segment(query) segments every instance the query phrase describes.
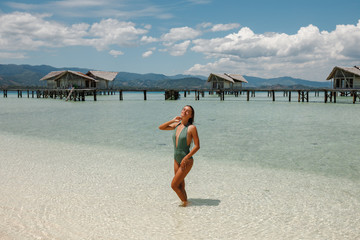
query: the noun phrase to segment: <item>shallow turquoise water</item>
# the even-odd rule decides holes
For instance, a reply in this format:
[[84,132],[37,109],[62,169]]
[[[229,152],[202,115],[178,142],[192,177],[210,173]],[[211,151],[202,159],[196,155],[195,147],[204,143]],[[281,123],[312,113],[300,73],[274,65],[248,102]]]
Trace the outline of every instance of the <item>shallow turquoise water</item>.
[[[333,238],[356,239],[360,233],[360,150],[359,146],[360,126],[360,104],[349,104],[348,98],[337,104],[324,104],[321,97],[310,103],[289,102],[280,96],[273,103],[267,96],[259,94],[247,103],[245,95],[238,98],[227,96],[223,102],[215,96],[207,96],[196,102],[193,94],[178,101],[164,101],[161,93],[148,93],[148,100],[144,102],[142,93],[124,93],[124,101],[119,101],[118,96],[99,96],[98,101],[72,102],[48,99],[19,99],[15,96],[0,99],[0,145],[2,154],[0,176],[0,189],[3,194],[0,199],[0,237],[12,239],[36,238],[43,239],[94,239],[100,236],[104,239],[134,238],[141,239],[176,239],[182,237],[193,239],[223,238],[230,239],[299,239],[326,239]],[[197,113],[195,119],[201,142],[201,150],[194,156],[195,164],[187,179],[188,194],[193,205],[188,208],[178,208],[179,201],[169,187],[172,176],[172,145],[170,132],[157,130],[158,125],[178,115],[185,104],[191,104]]]

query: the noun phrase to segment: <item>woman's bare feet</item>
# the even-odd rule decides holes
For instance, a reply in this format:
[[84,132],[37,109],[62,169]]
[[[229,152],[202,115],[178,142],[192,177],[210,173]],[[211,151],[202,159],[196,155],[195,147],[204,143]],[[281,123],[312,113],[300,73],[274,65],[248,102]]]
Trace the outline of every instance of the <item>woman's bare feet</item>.
[[184,207],[185,207],[189,205],[189,202],[187,201],[183,201],[181,205],[179,206]]

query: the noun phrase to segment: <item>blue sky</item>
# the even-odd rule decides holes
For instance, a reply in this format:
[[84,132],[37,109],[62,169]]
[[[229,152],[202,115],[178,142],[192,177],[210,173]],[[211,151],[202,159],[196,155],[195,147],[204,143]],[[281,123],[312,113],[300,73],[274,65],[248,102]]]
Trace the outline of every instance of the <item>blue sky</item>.
[[288,76],[323,82],[334,66],[347,66],[360,65],[360,0],[333,1],[317,0],[288,1],[254,0],[249,1],[235,0],[182,0],[178,1],[160,0],[89,0],[23,1],[0,1],[0,64],[11,64],[50,65],[56,67],[81,67],[107,71],[122,71],[140,73],[160,73],[168,75],[187,74],[208,76],[211,72],[240,74],[268,78],[273,77]]

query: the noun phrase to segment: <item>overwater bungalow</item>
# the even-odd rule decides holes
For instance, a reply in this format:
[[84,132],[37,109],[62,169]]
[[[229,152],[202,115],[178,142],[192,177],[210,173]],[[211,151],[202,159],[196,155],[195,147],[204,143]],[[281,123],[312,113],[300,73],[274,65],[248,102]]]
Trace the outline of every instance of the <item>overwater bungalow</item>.
[[47,75],[40,79],[40,81],[47,81],[47,87],[55,89],[56,88],[60,88],[62,89],[75,87],[76,88],[89,88],[104,89],[109,88],[109,82],[113,82],[118,72],[90,71],[86,74],[79,72],[68,70],[64,70],[62,71],[53,71],[47,74]]
[[244,83],[248,83],[247,81],[242,75],[238,74],[226,74],[228,73],[221,74],[211,73],[208,78],[207,82],[210,82],[211,84],[212,89],[227,90],[239,90],[242,88],[242,84]]
[[360,89],[360,67],[356,66],[352,67],[339,67],[335,66],[329,75],[326,80],[332,80],[334,84],[332,84],[334,89]]
[[89,71],[86,75],[91,77],[95,79],[96,87],[96,88],[105,89],[111,88],[113,84],[113,82],[118,73],[119,72],[114,72],[96,71]]

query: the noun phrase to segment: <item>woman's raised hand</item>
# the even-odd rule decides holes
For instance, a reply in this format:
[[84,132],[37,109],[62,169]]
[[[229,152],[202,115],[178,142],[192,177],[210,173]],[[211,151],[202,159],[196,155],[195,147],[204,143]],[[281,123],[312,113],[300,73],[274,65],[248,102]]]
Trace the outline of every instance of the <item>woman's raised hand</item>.
[[182,118],[180,116],[176,116],[173,120],[175,122],[180,122]]

